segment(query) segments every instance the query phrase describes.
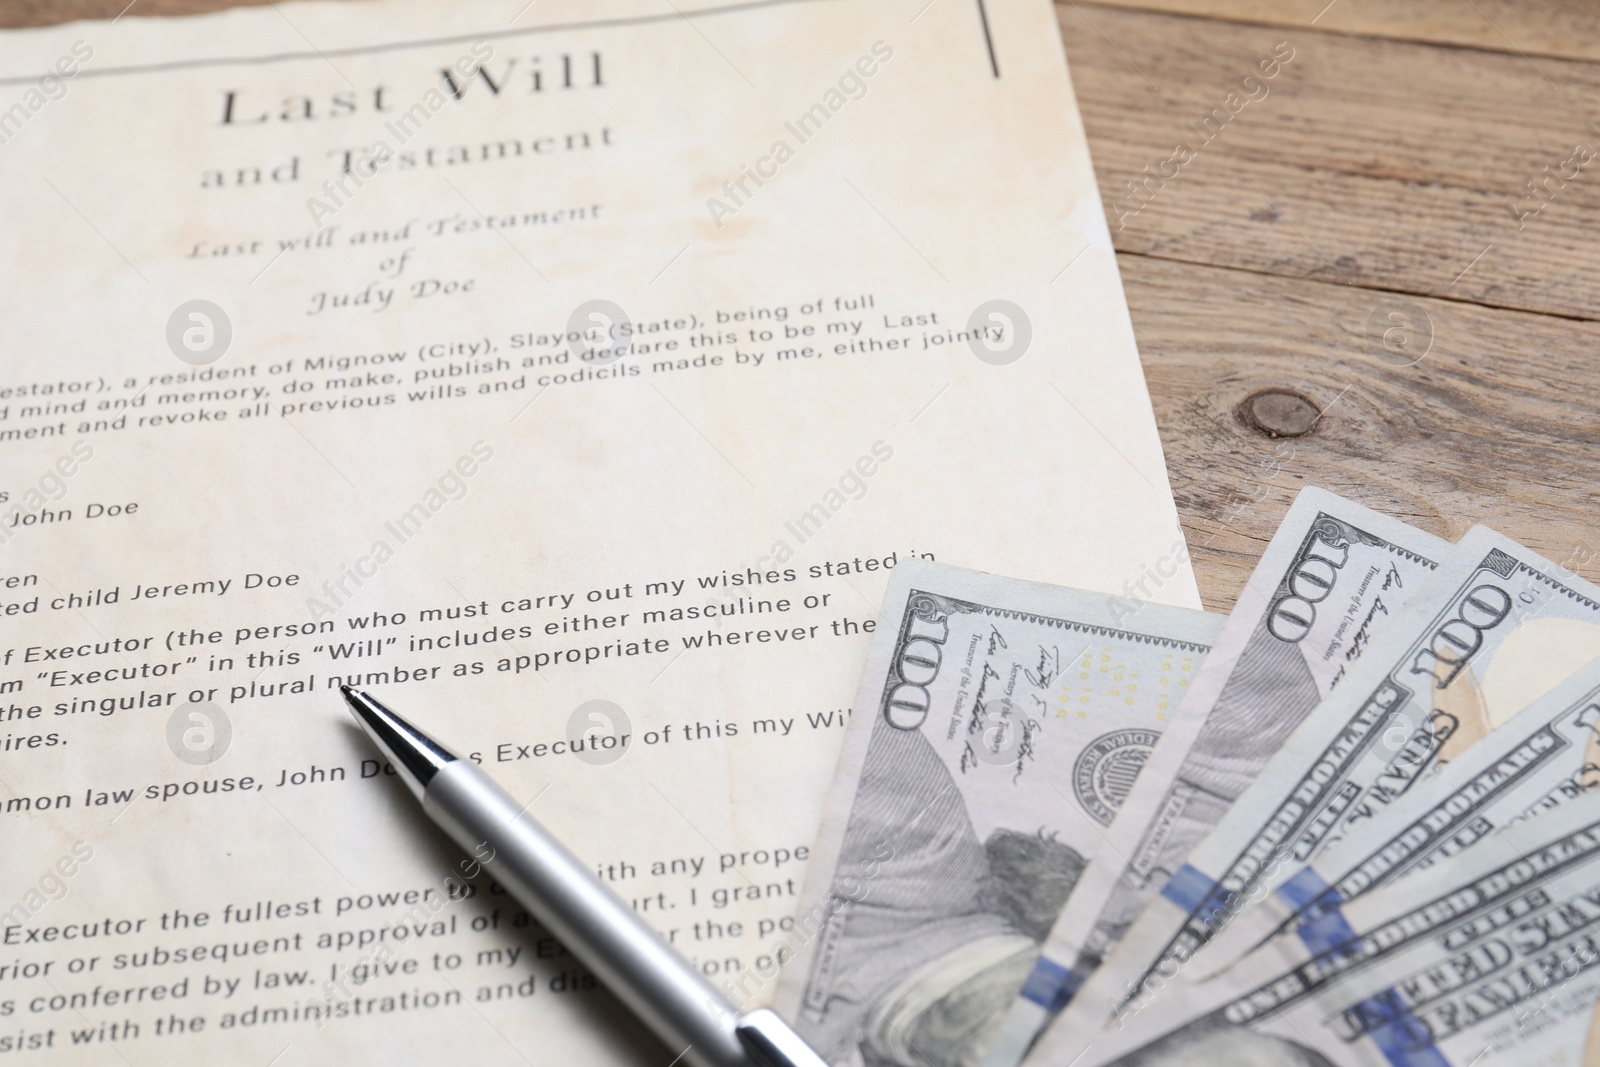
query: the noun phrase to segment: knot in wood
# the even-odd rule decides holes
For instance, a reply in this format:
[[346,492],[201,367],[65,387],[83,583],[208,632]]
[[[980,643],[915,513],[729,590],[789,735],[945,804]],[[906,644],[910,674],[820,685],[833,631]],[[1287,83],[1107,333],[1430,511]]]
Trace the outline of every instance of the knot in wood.
[[1320,410],[1310,399],[1295,391],[1279,388],[1259,390],[1240,403],[1238,412],[1243,421],[1252,428],[1273,437],[1298,437],[1307,434],[1314,428],[1320,417]]

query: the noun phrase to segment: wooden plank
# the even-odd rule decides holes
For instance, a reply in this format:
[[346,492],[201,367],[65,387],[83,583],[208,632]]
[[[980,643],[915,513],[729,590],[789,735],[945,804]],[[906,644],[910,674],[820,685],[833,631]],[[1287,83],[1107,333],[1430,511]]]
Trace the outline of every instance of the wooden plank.
[[[1118,250],[1584,318],[1600,318],[1600,248],[1590,235],[1600,212],[1600,155],[1583,167],[1572,161],[1579,145],[1600,152],[1600,64],[1545,59],[1537,68],[1517,56],[1073,4],[1056,8]],[[1293,54],[1272,79],[1262,78],[1258,64],[1286,48]],[[1194,154],[1185,164],[1179,145]]]
[[274,0],[136,0],[130,5],[129,0],[0,0],[0,28],[12,28],[54,25],[83,19],[112,19],[125,11],[129,17],[179,16],[205,13],[233,7],[262,6]]
[[[1437,300],[1397,297],[1350,287],[1123,255],[1119,257],[1178,505],[1207,607],[1229,610],[1296,491],[1314,483],[1454,540],[1476,523],[1486,523],[1595,581],[1600,578],[1600,416],[1594,403],[1593,327],[1561,319]],[[1325,413],[1303,437],[1273,438],[1255,426],[1246,401],[1267,390],[1298,394]],[[1415,325],[1407,350],[1394,335],[1387,349],[1366,330],[1374,310],[1405,306]]]
[[1098,0],[1108,6],[1227,19],[1294,28],[1314,26],[1320,30],[1553,57],[1600,60],[1600,11],[1591,0],[1408,0],[1250,0]]

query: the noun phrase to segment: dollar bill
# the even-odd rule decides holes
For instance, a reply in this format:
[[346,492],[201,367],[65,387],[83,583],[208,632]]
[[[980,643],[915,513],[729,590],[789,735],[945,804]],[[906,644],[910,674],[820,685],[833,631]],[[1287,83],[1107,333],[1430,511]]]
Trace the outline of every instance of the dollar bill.
[[1281,938],[1210,981],[1178,987],[1163,1002],[1163,1011],[1147,1013],[1093,1040],[1077,1067],[1217,1067],[1252,1064],[1336,1065],[1340,1067],[1575,1067],[1600,1061],[1600,793],[1587,793],[1547,815],[1502,830],[1452,863],[1435,865],[1351,904],[1340,937],[1314,950],[1295,938]]
[[1351,901],[1389,885],[1440,860],[1453,858],[1514,822],[1546,813],[1600,785],[1600,660],[1594,660],[1396,802],[1383,816],[1327,849],[1314,862],[1276,880],[1272,893],[1246,912],[1197,959],[1205,975],[1228,965],[1273,937],[1293,933],[1309,946],[1319,944],[1343,922],[1339,913]]
[[893,572],[803,891],[795,928],[773,955],[785,963],[776,1002],[828,1062],[886,1065],[974,1065],[1037,958],[1039,947],[1085,866],[1098,852],[1116,812],[1223,624],[1221,616],[1013,580],[914,559]]
[[1217,641],[1112,825],[1109,843],[1089,865],[1047,939],[1037,966],[1010,1011],[986,1061],[987,1067],[1012,1067],[1115,945],[1129,925],[1266,764],[1288,735],[1336,684],[1451,546],[1445,541],[1325,491],[1309,487],[1299,494],[1255,569]]
[[1256,899],[1281,870],[1302,867],[1350,826],[1372,818],[1393,803],[1440,761],[1453,759],[1600,652],[1600,590],[1492,530],[1478,527],[1451,551],[1340,684],[1313,712],[1136,920],[1123,939],[1035,1049],[1058,1057],[1107,1022],[1146,1009],[1184,970],[1187,962]]

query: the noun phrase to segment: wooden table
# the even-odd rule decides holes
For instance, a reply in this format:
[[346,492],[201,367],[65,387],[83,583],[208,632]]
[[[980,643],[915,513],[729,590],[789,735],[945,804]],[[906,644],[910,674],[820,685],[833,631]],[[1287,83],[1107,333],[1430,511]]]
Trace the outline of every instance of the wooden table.
[[[1115,240],[1175,491],[1207,606],[1228,610],[1295,491],[1316,483],[1452,539],[1486,522],[1592,579],[1600,579],[1600,327],[1600,7],[1587,0],[1069,0],[1056,8]],[[15,26],[117,15],[127,0],[0,0],[0,25]],[[137,0],[128,16],[183,13],[231,6],[229,0]],[[1292,56],[1267,80],[1257,65],[1275,54]]]

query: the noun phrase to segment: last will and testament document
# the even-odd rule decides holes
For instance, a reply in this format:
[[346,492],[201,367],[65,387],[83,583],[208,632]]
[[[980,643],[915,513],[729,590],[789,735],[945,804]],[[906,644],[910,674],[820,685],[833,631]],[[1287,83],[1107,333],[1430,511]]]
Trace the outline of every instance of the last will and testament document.
[[94,1064],[410,1062],[466,1054],[480,1064],[667,1061],[555,941],[422,819],[343,713],[336,686],[360,684],[485,765],[716,983],[752,1007],[769,999],[890,569],[921,557],[1102,592],[1107,613],[1198,602],[1055,24],[1045,0],[792,1],[709,5],[508,2],[291,4],[184,20],[134,18],[0,35],[0,367],[0,1057]]

